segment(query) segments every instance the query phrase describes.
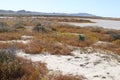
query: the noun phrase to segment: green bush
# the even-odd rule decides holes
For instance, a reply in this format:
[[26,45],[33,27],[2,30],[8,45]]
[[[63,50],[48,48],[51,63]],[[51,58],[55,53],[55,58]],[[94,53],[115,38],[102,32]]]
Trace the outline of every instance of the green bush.
[[7,27],[8,27],[7,23],[1,22],[0,23],[0,28]]
[[81,34],[80,36],[79,34],[79,41],[84,41],[85,40],[85,36]]
[[118,31],[109,31],[107,32],[113,39],[114,40],[119,40],[120,38],[120,32]]
[[7,23],[1,22],[0,23],[0,32],[8,32],[9,30]]
[[9,32],[9,29],[7,28],[0,28],[0,32]]

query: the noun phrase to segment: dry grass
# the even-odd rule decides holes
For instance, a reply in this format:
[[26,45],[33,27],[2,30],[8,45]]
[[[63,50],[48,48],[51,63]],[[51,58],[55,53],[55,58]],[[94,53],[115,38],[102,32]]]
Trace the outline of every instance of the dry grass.
[[58,23],[58,26],[56,28],[57,31],[64,32],[75,33],[84,34],[82,33],[87,33],[89,30],[86,29],[85,31],[82,27],[75,27],[68,25],[59,25]]
[[[25,52],[33,54],[45,52],[50,52],[52,54],[66,54],[64,55],[70,54],[71,49],[68,48],[67,45],[81,47],[86,47],[90,46],[96,42],[99,41],[113,42],[114,45],[119,47],[119,41],[114,41],[112,37],[108,34],[109,30],[103,28],[93,27],[78,27],[67,25],[62,25],[55,22],[61,21],[70,22],[72,21],[73,23],[74,21],[77,22],[81,21],[82,22],[80,19],[68,18],[50,17],[41,17],[37,18],[25,17],[19,17],[21,18],[15,17],[17,18],[6,19],[2,20],[1,18],[0,20],[1,22],[5,22],[9,25],[12,26],[16,24],[16,23],[23,22],[21,23],[25,25],[23,26],[33,26],[33,29],[35,25],[39,23],[43,25],[42,26],[48,27],[54,30],[48,33],[41,33],[43,32],[38,33],[33,31],[28,31],[26,28],[23,32],[23,30],[18,30],[18,32],[12,32],[4,33],[0,33],[0,40],[13,40],[20,39],[23,34],[25,35],[29,35],[34,37],[33,41],[29,44],[15,44],[18,48],[23,49]],[[85,39],[84,41],[80,41],[79,38],[79,36],[74,34],[74,33],[79,34],[83,34],[85,35]],[[4,48],[10,45],[12,44],[10,44],[0,43],[0,48]],[[110,47],[105,45],[106,46],[103,46],[104,49],[111,50],[111,48]],[[116,49],[115,51],[119,52],[119,49],[115,47],[114,49]],[[50,22],[51,21],[53,22]]]
[[48,18],[49,22],[50,21],[63,22],[72,22],[85,23],[94,23],[92,21],[88,20],[79,19],[73,18]]
[[81,76],[79,76],[67,75],[57,74],[59,75],[55,74],[54,75],[50,75],[49,78],[49,80],[82,80],[85,79]]
[[[106,34],[94,32],[90,32],[92,31],[90,29],[86,30],[86,28],[82,28],[67,26],[68,27],[64,26],[60,26],[56,27],[56,29],[57,31],[46,33],[30,32],[24,31],[23,33],[23,30],[21,35],[20,31],[19,33],[18,31],[16,34],[12,33],[10,33],[12,35],[8,36],[9,33],[2,33],[1,34],[3,37],[1,37],[1,40],[5,40],[20,39],[20,38],[22,35],[23,34],[26,35],[24,34],[28,35],[32,35],[33,37],[33,41],[31,43],[27,44],[18,44],[20,43],[15,44],[17,47],[23,50],[27,53],[32,54],[36,54],[46,52],[48,52],[52,54],[57,54],[66,55],[70,54],[71,51],[72,50],[65,46],[67,46],[68,45],[80,47],[86,47],[90,46],[94,43],[98,41],[107,41],[111,42],[112,40],[110,36]],[[79,38],[79,36],[74,34],[75,33],[83,34],[85,35],[85,39],[84,41],[80,41]],[[0,43],[2,49],[2,44],[4,49],[6,46],[10,44],[4,44]],[[7,36],[9,37],[4,37],[6,36]]]
[[[46,76],[48,72],[47,68],[46,68],[45,64],[41,63],[35,63],[28,61],[24,61],[24,63],[22,63],[22,67],[21,68],[24,75],[22,76],[21,80],[41,80],[41,79],[45,77],[43,76]],[[27,62],[27,63],[26,64],[26,62]]]
[[100,50],[105,50],[114,52],[116,54],[120,55],[120,46],[113,44],[98,44],[100,45],[95,45],[91,47],[102,49]]
[[[54,30],[48,33],[40,33],[32,31],[33,30],[29,31],[26,28],[23,32],[23,30],[18,30],[18,32],[14,32],[0,33],[0,40],[4,41],[11,40],[16,40],[21,39],[21,36],[24,35],[28,35],[33,36],[33,38],[32,42],[28,44],[16,43],[0,43],[0,49],[4,49],[9,47],[11,46],[15,46],[19,49],[21,49],[27,53],[32,54],[36,54],[40,53],[49,52],[50,54],[59,55],[72,55],[69,53],[73,50],[68,47],[69,44],[70,46],[85,47],[91,46],[94,48],[99,48],[103,50],[108,50],[120,55],[120,40],[114,40],[107,32],[107,30],[99,28],[93,28],[89,27],[85,28],[72,26],[67,25],[53,24],[51,26],[51,23],[48,24],[44,23],[44,21],[48,21],[59,22],[63,21],[66,22],[90,22],[88,21],[83,21],[75,19],[53,18],[35,18],[37,19],[27,18],[25,17],[23,18],[6,19],[2,20],[0,18],[0,21],[5,22],[13,28],[12,26],[22,20],[24,25],[27,26],[33,26],[33,28],[36,24],[41,23],[43,22],[43,26],[44,25],[48,27],[52,27]],[[19,65],[21,66],[14,67],[18,69],[18,68],[21,70],[18,70],[20,74],[20,76],[19,77],[17,73],[11,73],[18,76],[17,78],[9,78],[9,80],[81,80],[84,78],[80,76],[64,75],[52,75],[48,76],[47,74],[48,70],[46,69],[45,64],[39,63],[34,63],[30,61],[22,59],[23,58],[16,58],[17,62],[15,65]],[[0,67],[3,71],[2,75],[4,75],[4,78],[5,79],[0,79],[1,80],[8,80],[6,79],[7,74],[6,70],[10,68],[7,67],[11,66],[10,64],[6,64],[1,66],[2,63],[0,63]],[[105,41],[113,43],[111,44],[107,44],[95,45],[93,46],[91,45],[98,41]],[[84,34],[85,36],[85,40],[83,41],[81,41],[77,38],[79,38],[78,34]],[[76,33],[77,35],[73,34]],[[0,73],[1,74],[1,71]],[[1,75],[0,76],[1,78]]]
[[112,42],[114,43],[113,44],[120,46],[120,40],[116,40]]
[[65,75],[60,75],[62,74],[56,75],[57,74],[51,75],[52,74],[48,75],[48,71],[44,63],[34,62],[34,63],[28,60],[26,60],[22,58],[8,55],[2,52],[0,52],[0,80],[81,80],[84,78],[81,76]]
[[30,54],[37,54],[41,53],[48,52],[51,54],[62,55],[68,55],[69,54],[70,55],[71,50],[64,45],[59,45],[48,43],[46,45],[46,42],[39,40],[35,41],[30,42],[32,43],[26,44],[19,44],[19,43],[14,46],[19,47],[17,48],[21,49],[27,53]]
[[45,68],[45,64],[41,63],[37,63],[36,61],[36,63],[30,62],[32,61],[25,60],[21,58],[16,57],[13,55],[8,54],[2,51],[0,51],[0,80],[41,80],[46,75],[48,71],[46,67]]
[[0,43],[0,49],[4,49],[12,45],[13,44],[5,43]]
[[48,71],[44,63],[34,62],[34,63],[28,60],[18,57],[16,57],[12,55],[12,56],[0,51],[0,80],[81,80],[84,78],[81,76],[65,75],[60,75],[62,74],[56,75],[57,74],[51,75],[52,74],[48,75]]
[[8,32],[10,33],[0,33],[0,37],[1,35],[0,40],[4,41],[7,40],[17,40],[21,38],[22,34],[23,33],[12,32]]

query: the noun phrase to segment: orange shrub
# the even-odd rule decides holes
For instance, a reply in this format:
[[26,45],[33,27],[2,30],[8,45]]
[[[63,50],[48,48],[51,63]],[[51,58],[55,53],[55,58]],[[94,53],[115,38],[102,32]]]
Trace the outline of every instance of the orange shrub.
[[116,40],[112,42],[114,43],[113,44],[120,46],[120,40]]
[[23,58],[15,57],[13,54],[12,57],[9,53],[9,55],[4,52],[5,51],[0,51],[0,80],[40,80],[46,76],[48,72],[47,68],[46,68],[45,64],[36,62],[37,63],[30,62],[32,61],[21,59]]
[[0,33],[0,40],[17,40],[21,38],[22,34],[23,33],[19,33],[13,32],[15,33]]
[[0,43],[0,49],[4,49],[12,45],[13,44],[5,43]]

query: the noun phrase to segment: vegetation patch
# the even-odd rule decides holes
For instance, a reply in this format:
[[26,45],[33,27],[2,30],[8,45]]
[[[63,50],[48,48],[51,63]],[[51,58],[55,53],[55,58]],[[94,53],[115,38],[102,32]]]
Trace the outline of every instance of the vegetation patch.
[[47,71],[47,70],[44,64],[40,63],[33,63],[29,61],[25,60],[21,58],[17,58],[13,55],[7,53],[3,51],[0,51],[0,80],[35,80],[33,79],[38,80],[40,80],[46,75]]

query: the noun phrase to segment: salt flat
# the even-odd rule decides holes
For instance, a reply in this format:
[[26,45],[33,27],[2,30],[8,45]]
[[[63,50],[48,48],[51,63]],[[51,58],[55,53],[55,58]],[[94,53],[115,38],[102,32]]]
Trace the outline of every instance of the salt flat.
[[81,75],[87,78],[84,80],[119,80],[120,78],[120,60],[119,62],[120,58],[118,55],[117,55],[109,53],[110,54],[100,53],[99,51],[94,53],[95,52],[91,53],[84,53],[79,50],[74,50],[76,51],[70,52],[74,55],[73,56],[57,55],[51,55],[47,53],[48,54],[27,54],[22,51],[18,51],[16,52],[17,54],[16,53],[17,56],[25,58],[30,60],[34,62],[40,62],[38,61],[46,63],[47,68],[50,70],[55,71],[59,71],[63,74],[64,74]]
[[[85,19],[87,20],[91,20],[92,22],[96,22],[94,23],[80,23],[68,22],[64,22],[71,25],[72,25],[84,27],[87,26],[96,26],[106,28],[112,29],[116,29],[119,30],[120,28],[120,21],[113,20],[109,20],[95,19]],[[82,17],[82,19],[83,19],[83,18]]]

